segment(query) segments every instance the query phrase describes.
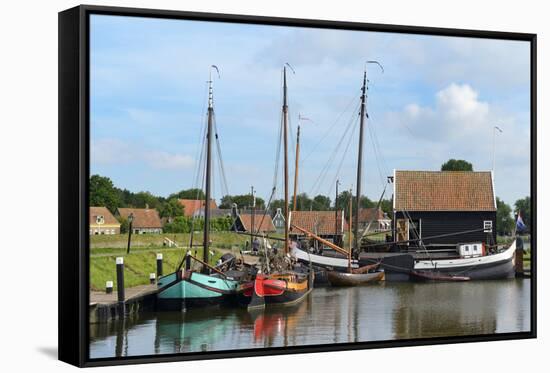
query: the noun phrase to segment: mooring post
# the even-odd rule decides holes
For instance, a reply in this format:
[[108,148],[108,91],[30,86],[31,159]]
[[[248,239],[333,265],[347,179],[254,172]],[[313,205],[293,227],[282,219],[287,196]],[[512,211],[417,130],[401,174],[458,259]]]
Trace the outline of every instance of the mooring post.
[[190,251],[187,251],[186,256],[185,266],[185,270],[188,271],[191,269],[191,256]]
[[117,284],[118,302],[124,302],[125,298],[124,277],[124,262],[123,257],[117,257],[116,260],[117,280]]
[[155,283],[156,275],[155,273],[150,273],[149,277],[150,281],[150,284],[154,284]]
[[157,253],[156,260],[157,272],[157,276],[160,278],[162,275],[162,270],[163,254],[161,253]]
[[105,290],[107,294],[111,294],[113,290],[113,281],[106,281],[106,290]]

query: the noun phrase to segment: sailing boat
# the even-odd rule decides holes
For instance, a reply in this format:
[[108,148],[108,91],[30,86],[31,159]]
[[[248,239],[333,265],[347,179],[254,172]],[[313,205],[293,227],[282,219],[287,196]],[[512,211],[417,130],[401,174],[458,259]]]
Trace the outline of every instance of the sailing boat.
[[[287,63],[283,68],[283,104],[282,108],[283,118],[284,168],[284,181],[285,207],[284,211],[285,221],[284,256],[282,257],[276,254],[270,257],[266,254],[266,260],[256,275],[254,280],[241,285],[238,290],[238,300],[242,305],[246,305],[248,309],[261,308],[271,305],[284,305],[295,304],[303,300],[311,291],[313,287],[313,272],[310,268],[294,264],[294,260],[289,254],[290,243],[289,236],[289,200],[288,169],[288,113],[286,67]],[[273,266],[269,262],[276,262],[277,270],[272,270]]]
[[[239,277],[245,274],[234,271],[224,273],[217,268],[209,265],[210,241],[209,231],[211,210],[211,179],[213,124],[214,109],[213,104],[212,70],[215,69],[219,73],[217,66],[212,65],[210,70],[208,106],[208,114],[206,138],[206,159],[205,170],[206,174],[205,187],[204,217],[203,256],[202,260],[193,256],[188,251],[185,258],[180,264],[175,272],[159,278],[158,282],[157,303],[161,309],[185,309],[189,307],[198,307],[208,305],[218,305],[223,302],[233,300],[240,282]],[[203,266],[200,272],[191,269],[191,259]],[[184,260],[186,264],[182,270]]]
[[[311,261],[312,265],[316,266],[331,272],[339,272],[347,274],[346,278],[351,278],[350,274],[354,272],[366,274],[370,270],[374,269],[377,266],[367,267],[367,266],[359,268],[359,262],[353,258],[354,251],[351,245],[351,231],[350,234],[350,250],[348,251],[328,241],[324,240],[312,233],[300,227],[292,225],[293,227],[303,232],[308,236],[331,248],[345,257],[337,257],[312,254],[298,248],[294,248],[292,254],[298,258],[301,262]],[[356,198],[357,206],[360,206],[361,187],[362,175],[363,141],[366,112],[366,97],[367,85],[366,69],[364,70],[360,101],[361,102],[360,111],[359,144],[357,170],[357,183]],[[359,220],[359,209],[357,208],[355,215],[354,248],[358,252],[360,240],[358,218]],[[367,63],[374,63],[382,67],[377,61],[367,61]],[[350,227],[352,221],[351,208],[350,210]],[[332,277],[335,278],[337,274],[333,273]],[[381,279],[384,276],[378,275]]]
[[[384,271],[379,270],[379,262],[355,269],[351,269],[352,246],[351,239],[351,232],[352,228],[350,223],[349,228],[349,241],[348,262],[348,272],[343,272],[332,270],[327,272],[327,276],[328,280],[332,286],[356,286],[383,280],[385,275]],[[352,222],[352,196],[350,188],[349,211],[349,221]]]

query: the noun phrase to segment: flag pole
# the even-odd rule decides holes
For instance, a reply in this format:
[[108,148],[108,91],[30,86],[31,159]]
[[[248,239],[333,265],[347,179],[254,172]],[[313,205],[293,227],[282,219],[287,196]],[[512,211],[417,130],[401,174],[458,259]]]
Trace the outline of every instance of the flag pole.
[[493,129],[493,147],[492,166],[493,177],[494,179],[495,167],[495,162],[496,144],[496,138],[497,130],[501,133],[503,132],[501,128],[497,126],[494,126]]

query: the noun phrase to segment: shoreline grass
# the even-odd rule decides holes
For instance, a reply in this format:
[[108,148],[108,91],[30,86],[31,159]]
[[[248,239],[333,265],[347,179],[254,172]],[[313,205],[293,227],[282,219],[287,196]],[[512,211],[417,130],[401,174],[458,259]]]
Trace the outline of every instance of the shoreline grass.
[[[189,241],[189,234],[154,234],[132,235],[130,255],[126,253],[128,236],[124,234],[118,235],[95,235],[90,237],[90,289],[96,291],[104,291],[106,281],[113,281],[116,291],[116,257],[123,257],[125,269],[124,274],[125,288],[149,284],[149,274],[156,272],[156,254],[163,253],[163,273],[167,274],[173,272],[185,255]],[[221,256],[223,251],[230,249],[236,252],[241,248],[250,237],[227,232],[211,232],[211,238],[212,242],[211,249],[215,254],[210,258],[210,264],[214,264]],[[203,254],[202,248],[194,245],[202,245],[202,235],[196,233],[192,253],[201,259]],[[162,246],[165,236],[174,241],[182,247],[174,247]]]

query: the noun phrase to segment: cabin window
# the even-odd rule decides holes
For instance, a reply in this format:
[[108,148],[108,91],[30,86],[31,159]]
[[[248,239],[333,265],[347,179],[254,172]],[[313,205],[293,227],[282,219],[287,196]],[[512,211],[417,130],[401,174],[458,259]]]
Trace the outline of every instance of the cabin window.
[[493,223],[490,219],[489,221],[484,221],[483,224],[484,233],[492,233],[493,229]]
[[104,224],[104,217],[103,215],[100,215],[96,216],[96,224]]

